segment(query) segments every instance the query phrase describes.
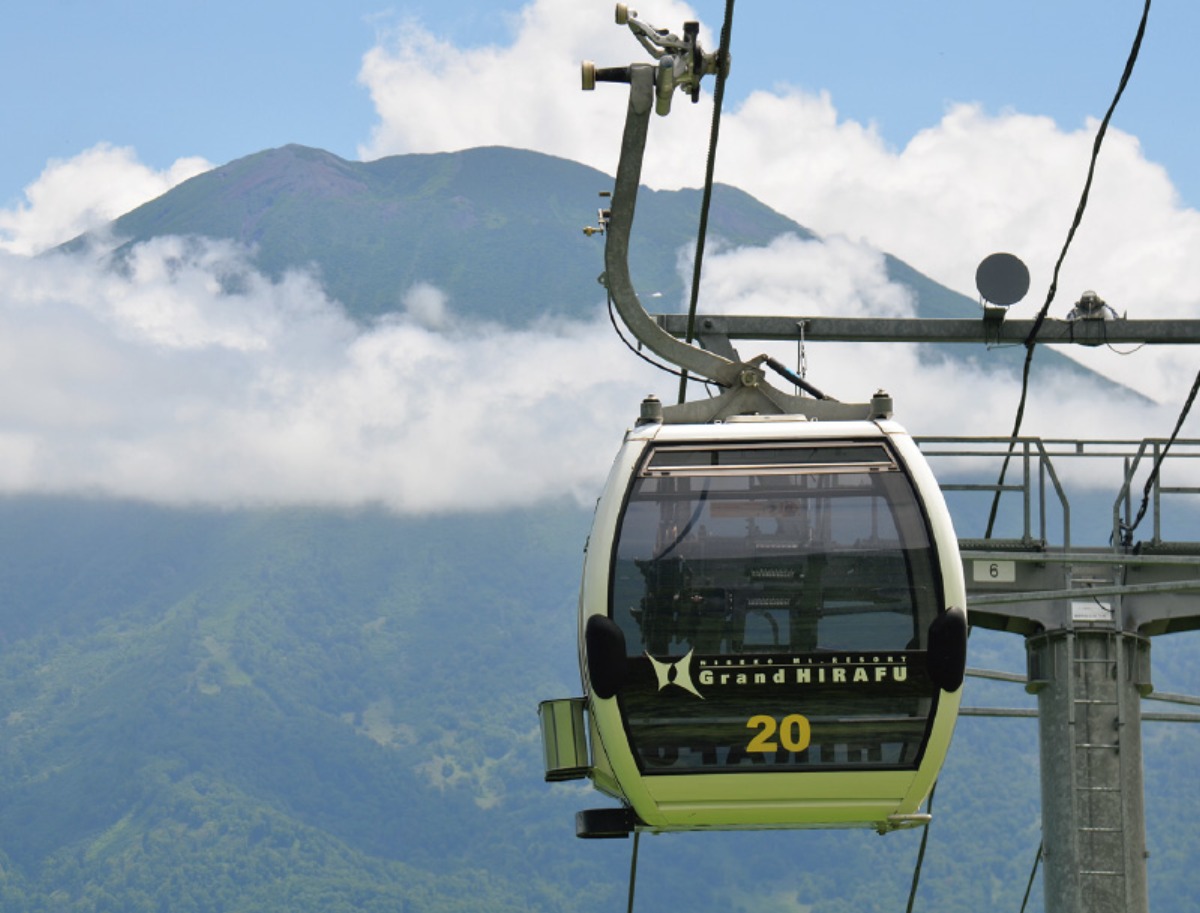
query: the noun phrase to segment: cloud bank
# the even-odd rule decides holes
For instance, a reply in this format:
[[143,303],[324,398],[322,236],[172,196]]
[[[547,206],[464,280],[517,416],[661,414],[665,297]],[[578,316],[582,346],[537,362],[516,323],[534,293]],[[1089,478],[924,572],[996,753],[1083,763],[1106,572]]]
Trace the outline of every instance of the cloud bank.
[[[351,323],[311,276],[297,271],[274,283],[251,268],[247,252],[227,243],[163,238],[135,247],[129,269],[119,276],[83,256],[56,255],[36,260],[0,255],[0,287],[7,289],[0,312],[0,490],[93,493],[185,504],[380,503],[408,512],[501,507],[578,493],[601,473],[613,440],[595,416],[636,410],[623,385],[606,380],[607,365],[616,361],[615,340],[597,322],[565,324],[516,333],[482,325],[445,329],[446,301],[432,322],[430,302],[442,293],[425,286],[407,296],[409,310],[366,330]],[[227,292],[229,276],[237,275],[236,292]]]
[[[0,491],[98,493],[178,504],[261,505],[287,503],[342,505],[377,503],[408,513],[493,509],[567,497],[590,504],[642,396],[652,391],[670,402],[676,381],[644,365],[617,342],[599,303],[593,320],[550,322],[521,331],[455,319],[453,301],[431,285],[414,286],[404,298],[406,310],[368,328],[353,324],[310,274],[295,271],[274,282],[252,268],[248,251],[224,242],[161,238],[135,247],[127,270],[116,274],[85,254],[0,259]],[[910,313],[906,290],[887,283],[882,256],[862,243],[840,239],[826,243],[783,237],[765,250],[733,250],[711,256],[709,282],[741,312],[779,312],[779,302],[803,298],[825,313]],[[811,377],[841,399],[865,400],[885,377],[906,421],[913,430],[994,433],[994,416],[1010,411],[1014,389],[967,368],[921,365],[911,347],[820,346],[807,353]],[[1052,423],[1057,434],[1087,432],[1090,400],[1065,382],[1052,391],[1054,408],[1030,419]],[[1112,414],[1132,422],[1155,418],[1133,403],[1113,404]],[[781,347],[779,357],[792,362],[795,348]]]

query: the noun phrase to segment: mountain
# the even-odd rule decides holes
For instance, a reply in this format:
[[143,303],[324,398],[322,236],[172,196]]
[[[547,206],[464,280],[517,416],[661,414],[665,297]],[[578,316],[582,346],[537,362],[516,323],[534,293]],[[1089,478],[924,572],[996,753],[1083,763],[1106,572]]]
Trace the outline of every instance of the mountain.
[[[416,282],[429,282],[450,293],[457,314],[518,325],[546,315],[580,315],[603,299],[596,279],[602,270],[603,238],[585,236],[581,228],[595,219],[599,191],[611,189],[611,178],[598,171],[557,157],[508,148],[479,148],[460,152],[394,156],[371,162],[349,162],[324,151],[293,145],[253,154],[193,178],[116,220],[110,228],[129,246],[160,235],[193,235],[231,239],[254,247],[256,264],[271,277],[298,266],[315,265],[328,292],[361,321],[399,309],[401,295]],[[699,204],[699,191],[647,192],[638,226],[642,240],[631,264],[640,279],[676,300],[682,292],[675,270],[676,252],[692,235]],[[783,232],[804,230],[737,189],[720,186],[712,209],[712,232],[736,245],[763,245]]]
[[523,847],[505,838],[569,820],[536,778],[536,694],[572,689],[571,579],[581,523],[577,509],[427,521],[406,520],[378,511],[180,511],[112,501],[18,498],[0,501],[0,566],[4,742],[0,759],[0,910],[394,910],[552,909],[557,884],[525,885],[527,862],[561,857],[561,840]]
[[[519,327],[544,317],[589,317],[604,295],[596,280],[603,269],[603,237],[586,237],[582,226],[594,222],[600,191],[610,190],[613,178],[587,166],[532,151],[492,146],[449,153],[396,155],[371,162],[351,162],[319,149],[293,145],[252,154],[190,179],[111,223],[102,234],[120,241],[113,254],[116,264],[135,244],[170,234],[231,240],[249,246],[255,266],[274,279],[293,268],[314,269],[325,290],[361,323],[401,309],[404,294],[417,282],[431,283],[448,295],[453,314]],[[662,310],[676,310],[687,294],[676,264],[681,251],[692,252],[701,202],[700,190],[657,191],[641,188],[630,253],[631,274],[646,300],[662,301]],[[714,186],[708,229],[710,245],[762,247],[785,233],[812,240],[814,233],[733,186]],[[978,317],[979,303],[937,283],[894,256],[884,254],[887,278],[909,290],[919,317]],[[1023,347],[986,348],[957,345],[921,345],[923,359],[979,363],[1010,374],[1020,369]],[[1116,385],[1051,349],[1041,347],[1039,368],[1085,378],[1099,390],[1116,391]],[[78,249],[90,239],[82,235],[61,248]]]
[[[366,320],[397,309],[402,292],[420,280],[448,291],[462,314],[512,324],[550,315],[582,315],[601,297],[596,280],[603,267],[603,239],[582,233],[602,202],[597,193],[611,188],[612,177],[592,168],[546,154],[501,147],[477,148],[451,153],[397,155],[370,162],[351,162],[319,149],[290,145],[253,154],[193,178],[119,218],[106,230],[122,241],[119,252],[157,236],[176,235],[229,239],[253,247],[255,264],[273,278],[297,266],[315,266],[327,290],[357,319]],[[681,301],[685,291],[676,268],[677,252],[692,249],[702,194],[697,190],[660,191],[641,189],[630,268],[639,284],[671,301]],[[710,238],[730,246],[761,246],[788,232],[807,239],[815,234],[734,187],[717,184],[714,189],[709,222]],[[912,289],[922,316],[961,316],[977,312],[978,304],[933,282],[903,262],[887,256],[888,276]],[[85,237],[65,245],[78,248]]]
[[[396,913],[459,911],[612,911],[625,902],[630,842],[580,841],[573,836],[573,812],[603,802],[584,785],[543,783],[537,701],[577,693],[575,598],[589,512],[572,503],[462,516],[400,517],[381,510],[167,508],[108,499],[28,496],[0,497],[0,910],[24,913]],[[259,267],[273,274],[311,263],[355,318],[366,322],[397,307],[400,291],[423,279],[446,289],[458,314],[511,323],[583,313],[596,303],[601,241],[578,231],[609,178],[567,161],[502,148],[354,163],[295,146],[256,154],[200,176],[116,222],[128,245],[174,231],[251,242]],[[666,835],[641,841],[637,907],[825,913],[903,909],[921,834],[851,832]],[[940,783],[917,908],[948,912],[1018,909],[1040,839],[1036,724],[1030,719],[963,718]],[[1189,908],[1200,829],[1194,819],[1196,731],[1156,724],[1145,735],[1152,902],[1158,910]],[[648,193],[639,207],[637,275],[677,300],[676,251],[689,242],[699,195],[683,191]],[[805,230],[732,188],[718,188],[711,231],[737,243],[765,244],[781,232]],[[1192,634],[1155,642],[1155,684],[1164,691],[1200,692]],[[928,315],[977,313],[976,305],[889,259]],[[1019,639],[979,631],[972,636],[971,665],[1020,671],[1025,660]],[[965,703],[1032,706],[1016,686],[969,680]],[[1037,885],[1028,911],[1043,909]]]

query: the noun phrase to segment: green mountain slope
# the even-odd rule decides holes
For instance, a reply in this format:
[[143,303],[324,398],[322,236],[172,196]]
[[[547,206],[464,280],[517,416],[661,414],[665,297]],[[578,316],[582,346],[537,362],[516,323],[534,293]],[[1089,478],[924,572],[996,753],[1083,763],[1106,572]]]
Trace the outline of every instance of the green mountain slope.
[[[526,909],[539,893],[500,874],[518,862],[518,848],[493,838],[499,815],[516,828],[551,798],[538,789],[532,810],[507,794],[529,776],[535,756],[533,694],[571,688],[570,623],[542,631],[542,620],[564,618],[573,596],[563,579],[544,581],[545,565],[574,561],[579,518],[574,511],[476,518],[455,523],[401,521],[383,514],[177,512],[105,502],[14,500],[0,507],[4,602],[0,612],[5,743],[0,753],[0,849],[8,857],[9,887],[29,902],[1,909],[56,909],[52,895],[63,890],[77,909],[105,909],[88,892],[149,897],[150,909],[182,909],[217,890],[227,901],[197,909],[331,909],[285,899],[312,881],[313,898],[340,892],[377,900],[345,909],[397,909],[397,899],[438,898],[413,909],[480,909],[473,898],[482,890],[491,909]],[[268,905],[247,905],[242,891],[265,892],[272,883],[283,889]],[[531,663],[527,650],[532,630],[554,652]]]
[[[18,911],[468,911],[611,911],[623,903],[630,842],[578,841],[573,835],[573,811],[604,802],[584,785],[542,783],[536,702],[576,692],[574,594],[588,514],[572,506],[490,515],[407,520],[376,511],[197,511],[78,499],[8,498],[0,502],[0,720],[0,909]],[[638,909],[680,906],[728,910],[902,910],[920,835],[814,832],[672,835],[642,840]],[[924,910],[1017,909],[1039,837],[1036,731],[1032,720],[964,719],[942,779],[925,867]],[[1200,732],[1160,724],[1147,732],[1147,783],[1154,899],[1185,897],[1200,842],[1200,828],[1185,813],[1195,788],[1190,764]],[[1155,683],[1168,690],[1200,691],[1192,636],[1185,635],[1156,657]],[[972,664],[1020,670],[1023,660],[1019,640],[983,632],[972,641]],[[1030,704],[1019,688],[970,681],[966,703]]]

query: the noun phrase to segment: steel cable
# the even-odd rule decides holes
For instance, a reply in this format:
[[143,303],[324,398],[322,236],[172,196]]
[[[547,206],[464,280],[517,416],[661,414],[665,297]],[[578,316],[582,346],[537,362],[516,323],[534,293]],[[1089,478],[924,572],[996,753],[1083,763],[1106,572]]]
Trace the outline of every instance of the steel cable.
[[[729,68],[729,51],[734,5],[734,0],[726,0],[725,11],[717,57],[717,67],[712,116],[704,185],[697,236],[696,252],[694,259],[686,337],[688,343],[693,342],[700,282],[715,168],[716,151],[718,143],[725,84]],[[682,404],[685,400],[688,375],[685,370],[681,375],[678,400]]]
[[1022,424],[1027,400],[1031,365],[1037,337],[1055,297],[1061,268],[1086,209],[1100,149],[1112,117],[1132,74],[1142,44],[1152,0],[1146,0],[1140,22],[1115,95],[1104,116],[1095,137],[1085,184],[1073,220],[1055,266],[1045,302],[1038,313],[1024,343],[1027,350],[1023,367],[1021,392],[1008,451],[1002,464],[984,538],[991,538],[998,510],[1001,490]]

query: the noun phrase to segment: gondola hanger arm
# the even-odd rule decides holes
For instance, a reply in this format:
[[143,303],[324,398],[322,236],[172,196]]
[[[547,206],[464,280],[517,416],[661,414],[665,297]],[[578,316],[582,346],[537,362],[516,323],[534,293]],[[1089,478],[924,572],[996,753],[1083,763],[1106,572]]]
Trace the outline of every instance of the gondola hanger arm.
[[604,283],[623,322],[642,345],[667,362],[725,388],[721,395],[712,399],[662,408],[668,422],[711,422],[731,415],[757,413],[803,415],[821,420],[870,418],[890,415],[890,401],[884,394],[867,403],[843,403],[828,399],[805,398],[778,390],[765,381],[764,355],[747,361],[728,358],[681,340],[666,331],[647,311],[635,291],[629,269],[630,240],[652,107],[660,115],[668,114],[673,93],[679,88],[698,98],[700,79],[722,65],[715,54],[705,53],[698,43],[698,23],[686,23],[682,39],[640,21],[622,3],[617,6],[617,23],[629,26],[637,38],[657,60],[657,64],[635,63],[625,67],[599,68],[585,60],[582,71],[583,89],[592,90],[597,82],[626,83],[631,86],[621,150],[609,211],[601,213],[600,229],[606,236]]
[[617,5],[616,23],[628,26],[641,44],[656,58],[657,64],[634,63],[627,67],[598,69],[590,62],[583,63],[583,88],[590,91],[598,81],[629,83],[629,102],[610,211],[603,225],[606,238],[604,282],[623,321],[640,343],[660,357],[685,370],[725,387],[758,387],[763,381],[763,371],[753,364],[737,362],[682,341],[663,330],[647,312],[634,289],[628,263],[631,234],[652,107],[661,115],[668,114],[674,90],[681,89],[698,99],[701,76],[717,71],[716,55],[704,52],[698,42],[698,23],[685,23],[683,39],[641,21],[622,4]]

